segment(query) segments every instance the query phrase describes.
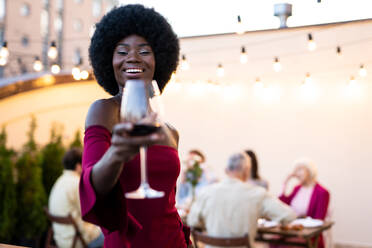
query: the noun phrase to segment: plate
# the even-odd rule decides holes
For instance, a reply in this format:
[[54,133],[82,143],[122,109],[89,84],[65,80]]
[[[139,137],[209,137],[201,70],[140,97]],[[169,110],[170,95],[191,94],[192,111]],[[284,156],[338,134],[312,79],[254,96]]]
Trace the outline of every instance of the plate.
[[323,221],[318,219],[314,219],[310,217],[306,217],[308,218],[303,218],[297,219],[291,222],[291,225],[302,225],[306,228],[318,227],[319,226],[323,225],[324,222]]
[[279,223],[275,221],[271,221],[261,218],[262,219],[258,219],[258,225],[259,227],[270,228],[275,227],[279,225]]

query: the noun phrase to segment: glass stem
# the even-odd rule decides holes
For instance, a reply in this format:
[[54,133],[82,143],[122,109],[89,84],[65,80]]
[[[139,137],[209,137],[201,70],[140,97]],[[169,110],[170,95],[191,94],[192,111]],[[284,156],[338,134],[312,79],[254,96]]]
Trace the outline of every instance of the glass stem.
[[147,146],[140,146],[140,160],[141,178],[141,184],[145,183],[145,184],[149,183],[147,181],[147,173],[146,169],[147,157]]

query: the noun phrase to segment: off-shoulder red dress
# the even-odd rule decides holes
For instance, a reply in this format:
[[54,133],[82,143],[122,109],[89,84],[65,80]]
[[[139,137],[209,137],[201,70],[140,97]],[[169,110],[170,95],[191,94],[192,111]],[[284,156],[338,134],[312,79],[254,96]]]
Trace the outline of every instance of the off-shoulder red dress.
[[83,170],[79,186],[81,207],[83,219],[100,226],[105,236],[104,248],[186,248],[189,242],[189,229],[183,225],[175,207],[176,180],[180,172],[180,163],[177,150],[171,147],[159,145],[155,145],[148,148],[148,181],[152,188],[165,192],[165,197],[158,199],[128,199],[124,197],[125,192],[134,191],[140,184],[140,176],[139,155],[131,161],[125,164],[119,181],[111,192],[103,198],[97,196],[90,179],[93,166],[103,155],[111,144],[111,133],[105,128],[101,126],[91,126],[85,130],[83,160]]

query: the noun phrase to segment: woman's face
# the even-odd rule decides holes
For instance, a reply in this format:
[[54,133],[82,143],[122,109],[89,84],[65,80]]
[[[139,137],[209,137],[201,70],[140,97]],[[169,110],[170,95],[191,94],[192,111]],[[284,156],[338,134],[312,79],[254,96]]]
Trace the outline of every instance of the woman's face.
[[298,166],[295,171],[295,175],[298,179],[299,180],[301,185],[306,185],[310,180],[310,173],[307,168],[303,166]]
[[114,51],[112,63],[114,71],[115,78],[119,86],[120,87],[124,87],[126,81],[130,79],[141,79],[147,82],[152,81],[154,75],[155,67],[155,57],[151,47],[148,43],[143,37],[136,35],[130,35],[118,42]]

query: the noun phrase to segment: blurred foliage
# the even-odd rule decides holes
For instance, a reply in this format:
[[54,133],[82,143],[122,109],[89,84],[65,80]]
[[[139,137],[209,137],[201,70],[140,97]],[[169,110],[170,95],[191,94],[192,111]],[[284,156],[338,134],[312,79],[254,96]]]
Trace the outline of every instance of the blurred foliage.
[[63,145],[62,140],[63,127],[61,124],[53,123],[51,130],[50,136],[50,140],[41,150],[41,159],[42,177],[44,188],[46,192],[47,196],[49,196],[51,189],[58,178],[62,173],[64,168],[62,163],[62,159],[65,152],[65,149]]
[[36,144],[35,139],[36,121],[34,117],[32,117],[28,134],[28,140],[24,146],[22,151],[16,163],[16,167],[18,172],[17,195],[17,201],[18,205],[17,212],[17,232],[16,234],[19,239],[34,239],[40,237],[46,228],[47,222],[46,217],[43,211],[43,207],[47,204],[47,199],[42,182],[42,178],[41,157]]
[[[23,242],[22,240],[40,241],[40,238],[46,230],[47,224],[47,219],[42,208],[48,204],[48,196],[53,185],[63,171],[62,159],[66,149],[63,143],[63,126],[54,122],[50,131],[50,141],[42,147],[38,147],[35,139],[36,123],[36,119],[32,116],[27,136],[27,141],[20,151],[15,151],[6,147],[7,137],[5,127],[3,127],[0,133],[0,239],[0,243]],[[69,144],[68,148],[83,146],[80,130],[76,130],[73,141]]]
[[16,209],[17,205],[16,198],[16,187],[14,179],[13,157],[14,158],[16,153],[12,150],[6,147],[6,141],[7,137],[6,134],[5,127],[3,127],[0,136],[0,199],[0,242],[5,243],[10,241],[14,235],[15,229]]
[[83,146],[82,142],[81,133],[79,129],[75,132],[74,140],[71,143],[69,147],[70,148],[79,147],[77,148],[82,148]]
[[201,167],[200,166],[200,162],[195,160],[192,166],[189,167],[186,171],[186,181],[190,183],[191,184],[193,188],[195,188],[199,181],[202,175],[203,171]]

